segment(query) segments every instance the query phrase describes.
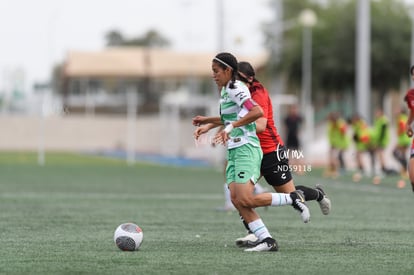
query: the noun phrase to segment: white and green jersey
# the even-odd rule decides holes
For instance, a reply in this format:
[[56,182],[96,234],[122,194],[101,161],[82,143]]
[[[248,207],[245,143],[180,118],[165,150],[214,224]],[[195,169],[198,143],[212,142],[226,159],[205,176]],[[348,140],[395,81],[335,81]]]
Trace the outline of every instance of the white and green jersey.
[[[236,121],[248,113],[248,110],[242,106],[245,101],[251,97],[248,87],[244,83],[240,81],[236,81],[234,89],[229,88],[229,82],[226,86],[222,88],[221,92],[220,105],[220,113],[221,119],[225,126],[232,122]],[[256,134],[256,125],[253,121],[252,123],[239,127],[233,129],[230,133],[230,140],[227,141],[228,149],[236,148],[241,146],[245,144],[250,144],[256,147],[260,147],[260,143],[258,138]]]

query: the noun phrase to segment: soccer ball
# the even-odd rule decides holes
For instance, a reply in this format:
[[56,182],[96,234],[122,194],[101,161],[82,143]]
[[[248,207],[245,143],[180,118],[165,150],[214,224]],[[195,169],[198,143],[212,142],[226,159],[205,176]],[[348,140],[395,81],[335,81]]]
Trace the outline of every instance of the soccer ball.
[[117,247],[122,250],[125,251],[133,251],[138,250],[142,243],[143,239],[143,232],[141,228],[137,225],[133,223],[126,223],[119,225],[116,229],[114,233],[114,241]]

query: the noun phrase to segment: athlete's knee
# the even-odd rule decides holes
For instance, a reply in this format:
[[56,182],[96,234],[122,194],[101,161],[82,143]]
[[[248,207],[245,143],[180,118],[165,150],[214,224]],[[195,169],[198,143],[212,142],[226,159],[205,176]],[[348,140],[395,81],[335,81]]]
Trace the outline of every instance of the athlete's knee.
[[251,208],[255,207],[254,200],[252,195],[242,195],[244,196],[239,196],[232,198],[232,200],[233,204],[237,207],[247,208]]
[[253,206],[252,201],[246,198],[240,198],[236,199],[233,203],[234,204],[238,206],[238,207],[247,208],[252,208]]

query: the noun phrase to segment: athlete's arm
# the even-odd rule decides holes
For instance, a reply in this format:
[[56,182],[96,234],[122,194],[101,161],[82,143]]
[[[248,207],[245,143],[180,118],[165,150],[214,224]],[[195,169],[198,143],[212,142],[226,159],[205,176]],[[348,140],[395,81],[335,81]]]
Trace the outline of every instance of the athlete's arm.
[[233,122],[232,123],[233,127],[239,127],[245,125],[246,125],[255,121],[259,118],[263,116],[263,112],[262,108],[258,105],[254,105],[254,102],[249,99],[243,104],[243,108],[245,108],[248,110],[247,114],[238,120]]
[[203,134],[208,132],[210,130],[219,126],[219,125],[211,123],[209,123],[198,127],[197,128],[194,132],[193,135],[196,140]]
[[224,130],[220,132],[217,136],[224,143],[230,138],[229,135],[233,128],[243,126],[248,124],[254,122],[264,114],[263,109],[255,102],[251,99],[249,91],[246,86],[246,89],[230,90],[228,94],[232,101],[243,108],[239,113],[239,120],[231,122],[225,126]]
[[269,111],[270,99],[266,90],[261,86],[263,88],[260,90],[258,90],[254,92],[251,91],[251,93],[253,101],[257,103],[262,109],[264,113],[264,115],[257,120],[256,121],[256,133],[261,133],[266,130],[267,124],[267,118]]
[[231,132],[233,128],[242,126],[251,123],[255,121],[263,115],[263,111],[261,107],[257,105],[254,105],[248,112],[248,113],[238,120],[231,123],[227,125],[226,126],[221,132],[217,133],[214,139],[216,144],[225,144],[228,139],[230,139],[230,132]]
[[260,118],[256,120],[256,133],[263,133],[261,132],[265,131],[267,124],[267,118],[266,118],[264,116],[260,117]]
[[202,116],[198,115],[192,119],[192,124],[196,126],[207,124],[213,123],[211,124],[216,124],[216,127],[220,125],[223,125],[223,122],[222,122],[220,117],[210,117]]

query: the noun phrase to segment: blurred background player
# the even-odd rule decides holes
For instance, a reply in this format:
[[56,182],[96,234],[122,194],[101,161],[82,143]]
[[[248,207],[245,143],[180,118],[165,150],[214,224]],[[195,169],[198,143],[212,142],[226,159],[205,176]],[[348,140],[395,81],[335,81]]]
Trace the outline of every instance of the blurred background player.
[[[375,117],[373,127],[373,138],[372,143],[375,153],[375,155],[379,161],[381,172],[385,175],[394,175],[398,173],[395,170],[388,168],[385,161],[385,157],[384,152],[386,148],[390,143],[390,133],[389,120],[385,115],[382,109],[378,108],[375,113]],[[379,176],[380,174],[376,175]],[[372,168],[375,169],[375,167]]]
[[[413,137],[413,126],[412,126],[414,119],[414,89],[412,88],[408,90],[404,99],[408,107],[409,111],[409,115],[407,119],[406,128],[406,132],[409,137]],[[412,187],[413,193],[414,191],[414,139],[411,144],[410,153],[410,157],[408,169],[409,177]],[[410,69],[410,74],[413,81],[414,81],[414,67],[413,65]]]
[[[300,114],[297,105],[291,105],[288,110],[288,113],[283,120],[285,128],[286,135],[285,140],[288,151],[289,152],[297,151],[301,149],[301,144],[299,134],[299,130],[303,122],[303,118]],[[290,158],[290,163],[299,167],[301,166],[300,159]],[[302,170],[299,170],[297,174],[302,174]]]
[[396,129],[397,143],[393,151],[394,158],[398,161],[401,166],[400,174],[402,179],[406,179],[408,177],[407,168],[408,164],[407,157],[407,152],[411,141],[410,137],[406,134],[407,124],[407,120],[408,118],[405,110],[402,108],[397,112],[396,121]]
[[[355,146],[356,152],[355,157],[357,168],[356,166],[357,171],[353,175],[353,182],[359,182],[364,174],[368,176],[372,173],[373,173],[375,169],[375,161],[374,150],[372,144],[372,132],[369,126],[363,118],[359,114],[354,114],[348,121],[353,131],[353,139]],[[371,171],[367,170],[364,166],[363,159],[363,154],[368,152],[371,162]]]
[[349,138],[347,134],[347,125],[346,121],[341,118],[338,112],[333,112],[329,114],[328,121],[328,139],[330,148],[329,149],[329,165],[328,170],[324,174],[324,176],[336,178],[342,173],[346,171],[346,165],[344,159],[344,154],[345,150],[349,147],[350,142]]

